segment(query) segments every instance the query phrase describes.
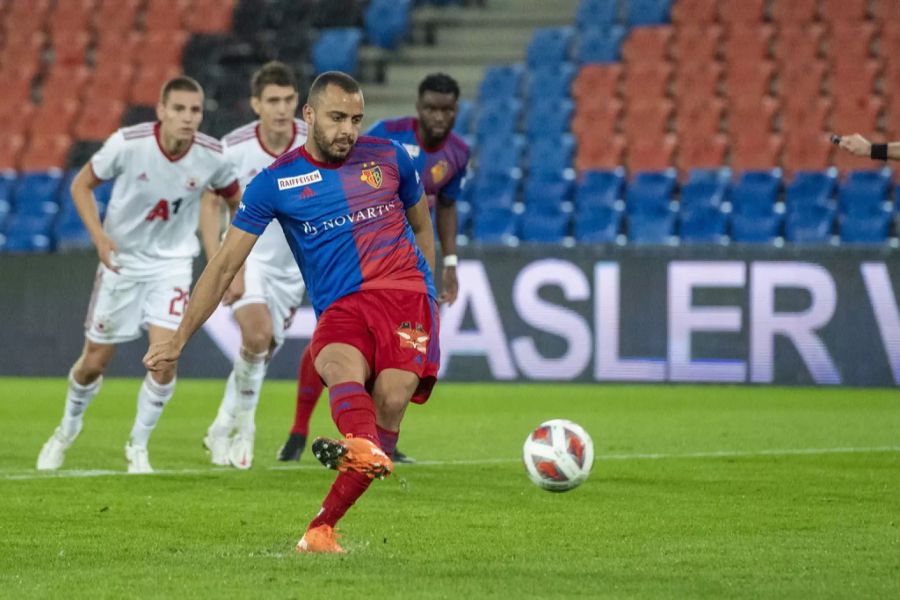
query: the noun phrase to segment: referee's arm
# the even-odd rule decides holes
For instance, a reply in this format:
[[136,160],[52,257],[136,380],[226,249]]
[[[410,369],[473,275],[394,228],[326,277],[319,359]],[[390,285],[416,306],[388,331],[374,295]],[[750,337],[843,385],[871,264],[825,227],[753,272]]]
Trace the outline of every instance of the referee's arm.
[[840,136],[838,146],[850,152],[855,155],[863,157],[869,157],[875,160],[900,160],[900,142],[895,142],[884,144],[873,144],[861,135],[857,133],[849,136]]

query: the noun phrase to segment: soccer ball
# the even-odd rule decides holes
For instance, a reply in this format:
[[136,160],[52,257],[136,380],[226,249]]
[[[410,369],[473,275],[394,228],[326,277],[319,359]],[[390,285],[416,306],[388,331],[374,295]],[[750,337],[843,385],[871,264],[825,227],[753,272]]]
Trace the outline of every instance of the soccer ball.
[[593,443],[587,432],[580,426],[570,421],[562,419],[554,419],[541,424],[527,437],[523,449],[523,459],[527,473],[532,482],[547,491],[562,492],[574,489],[586,480],[592,469],[594,457]]

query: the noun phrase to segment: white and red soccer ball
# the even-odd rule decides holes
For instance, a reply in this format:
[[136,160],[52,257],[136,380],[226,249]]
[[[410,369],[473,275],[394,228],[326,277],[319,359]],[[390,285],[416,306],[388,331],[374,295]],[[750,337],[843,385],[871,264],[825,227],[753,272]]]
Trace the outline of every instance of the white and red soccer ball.
[[545,490],[559,492],[571,490],[583,483],[589,475],[593,466],[594,456],[593,442],[587,432],[578,424],[562,419],[554,419],[541,424],[527,437],[523,449],[523,459],[527,473],[532,482]]

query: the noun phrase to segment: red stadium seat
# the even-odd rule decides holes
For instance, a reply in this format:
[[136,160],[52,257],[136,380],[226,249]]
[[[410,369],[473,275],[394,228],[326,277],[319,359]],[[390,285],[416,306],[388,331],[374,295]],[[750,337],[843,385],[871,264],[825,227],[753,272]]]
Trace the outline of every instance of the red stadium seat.
[[781,129],[786,138],[809,136],[815,135],[828,129],[832,103],[831,99],[815,96],[806,96],[799,94],[795,96],[782,97]]
[[627,166],[631,173],[646,171],[659,171],[664,170],[675,165],[674,157],[676,148],[676,137],[671,134],[656,138],[640,138],[629,141],[626,152]]
[[717,25],[710,25],[690,26],[679,26],[672,42],[672,55],[679,68],[717,60],[723,35],[723,28]]
[[107,100],[101,103],[85,103],[84,107],[75,127],[75,137],[82,140],[92,140],[99,141],[105,139],[119,128],[122,116],[125,110],[125,104],[118,100]]
[[880,73],[879,65],[875,59],[860,63],[852,62],[842,62],[835,65],[830,72],[830,89],[833,95],[844,98],[867,97],[875,94],[877,81]]
[[581,68],[571,87],[572,96],[579,105],[604,103],[610,97],[618,96],[623,70],[622,64],[589,64]]
[[587,136],[596,136],[607,137],[614,134],[618,125],[623,109],[623,104],[621,100],[614,98],[610,98],[605,102],[591,107],[577,106],[571,123],[572,132],[580,142]]
[[763,22],[765,10],[766,0],[720,0],[718,8],[719,16],[719,20],[724,23],[729,25],[742,24],[751,25]]
[[768,59],[771,54],[771,49],[774,38],[774,28],[770,25],[762,25],[750,26],[738,25],[726,30],[722,46],[725,62],[733,64],[739,62],[755,61]]
[[700,99],[692,103],[679,99],[676,110],[675,129],[679,139],[683,139],[693,136],[714,136],[720,132],[722,121],[725,111],[725,102],[719,97],[709,97]]
[[733,133],[747,127],[747,124],[753,124],[754,127],[764,131],[772,131],[774,127],[774,121],[779,108],[779,104],[776,98],[771,96],[760,97],[741,97],[733,98],[728,106],[728,130]]
[[44,29],[49,17],[51,3],[50,0],[21,0],[12,2],[6,17],[6,22],[9,24],[15,23],[14,29],[7,28],[7,34],[11,31],[18,32],[25,34],[32,33]]
[[711,24],[715,22],[717,18],[717,6],[718,0],[680,0],[672,4],[671,13],[672,22],[680,26],[686,24]]
[[158,103],[161,88],[165,81],[179,74],[179,69],[173,66],[153,65],[147,65],[139,70],[132,85],[131,92],[129,98],[130,103],[139,105],[154,106]]
[[818,0],[785,0],[773,2],[771,9],[771,16],[773,21],[781,25],[802,25],[809,24],[816,19]]
[[828,67],[823,60],[805,62],[800,61],[785,63],[778,72],[777,85],[778,95],[783,101],[798,97],[819,97],[822,93]]
[[117,30],[100,34],[95,52],[95,60],[96,68],[106,68],[110,63],[119,64],[123,63],[136,64],[143,51],[144,43],[144,34],[140,32],[128,32],[123,34]]
[[35,75],[40,69],[41,59],[47,36],[41,31],[23,31],[16,29],[6,34],[6,43],[0,55],[0,63],[4,68],[14,66],[18,68],[29,69]]
[[874,0],[874,15],[886,28],[891,22],[896,26],[900,21],[900,4],[895,0]]
[[721,134],[710,136],[679,136],[677,166],[683,171],[696,168],[717,168],[724,165],[728,146],[726,136]]
[[136,17],[143,0],[99,0],[99,6],[95,18],[95,28],[101,39],[111,32],[130,32],[136,28]]
[[184,17],[189,5],[189,0],[148,0],[144,15],[144,24],[145,28],[148,32],[157,31],[179,31],[185,28]]
[[234,0],[194,0],[189,9],[185,14],[185,26],[188,31],[195,34],[227,33],[232,27],[232,17],[234,10]]
[[625,146],[625,141],[623,136],[618,135],[611,138],[603,138],[591,136],[586,139],[579,145],[576,158],[576,167],[579,172],[588,170],[611,169],[622,165]]
[[54,36],[58,33],[63,31],[76,32],[86,32],[90,30],[91,26],[91,18],[95,8],[95,0],[66,0],[57,3],[50,17],[50,28]]
[[677,102],[691,102],[695,98],[707,99],[719,95],[719,90],[723,69],[722,65],[717,62],[702,62],[694,64],[680,64],[676,71],[673,83],[673,96]]
[[797,136],[787,138],[784,147],[783,166],[788,175],[798,171],[823,170],[831,164],[831,155],[835,146],[830,142],[829,133],[819,132],[805,137]]
[[91,77],[92,71],[84,65],[73,67],[67,67],[54,65],[46,76],[42,84],[41,93],[44,104],[50,98],[60,96],[72,98],[81,98]]
[[181,65],[182,53],[189,37],[188,33],[181,31],[149,31],[144,37],[142,48],[136,59],[139,66],[150,64],[165,66],[169,65],[176,66]]
[[731,134],[731,166],[734,171],[769,169],[780,165],[780,157],[783,144],[781,135],[761,132],[754,128],[752,124],[748,124],[745,128]]
[[14,170],[19,168],[21,154],[25,144],[25,137],[21,134],[8,134],[4,131],[4,135],[0,137],[0,170]]
[[674,105],[669,99],[661,99],[653,100],[647,99],[642,101],[627,104],[623,122],[623,130],[629,143],[639,138],[657,138],[669,131],[669,123],[674,113]]
[[0,103],[0,129],[5,135],[18,135],[25,136],[30,128],[36,112],[36,106],[29,100],[22,100],[21,102],[11,103]]
[[31,127],[31,137],[52,136],[60,134],[70,134],[73,128],[75,120],[80,109],[80,103],[77,99],[64,96],[56,96],[49,100],[45,99],[39,107]]
[[893,140],[900,139],[900,94],[895,94],[888,101],[885,111],[886,116],[885,121],[886,125],[885,130],[887,137]]
[[770,94],[771,83],[775,69],[773,63],[769,61],[756,61],[731,65],[726,71],[724,90],[728,99],[744,96],[749,97],[762,97]]
[[658,26],[654,27],[640,27],[632,28],[630,33],[622,45],[622,59],[627,63],[656,62],[668,60],[670,46],[673,35],[673,28],[669,26]]
[[106,62],[95,70],[85,95],[91,102],[105,98],[124,101],[129,94],[134,78],[134,69],[129,63]]
[[667,97],[669,83],[672,77],[673,69],[670,63],[657,62],[648,64],[643,63],[630,65],[626,70],[623,88],[623,96],[629,101]]
[[780,28],[775,44],[774,51],[776,59],[780,65],[785,66],[810,62],[818,59],[822,52],[822,42],[824,38],[825,31],[824,27],[818,24],[809,24],[805,25],[791,25]]
[[90,35],[85,31],[58,31],[53,34],[52,43],[54,55],[54,65],[61,66],[74,66],[86,64],[86,52],[90,42]]
[[872,47],[876,32],[876,26],[869,22],[858,22],[856,23],[836,23],[830,30],[827,45],[827,55],[832,63],[843,62],[863,61],[872,56]]
[[868,0],[821,0],[820,9],[820,18],[827,23],[836,24],[863,21],[868,18]]
[[857,132],[864,134],[877,132],[879,119],[884,107],[884,101],[878,97],[868,96],[862,96],[854,98],[849,98],[837,95],[834,99],[831,122],[831,129],[840,135]]
[[65,167],[67,156],[72,140],[68,135],[62,134],[44,136],[31,136],[27,148],[21,156],[20,161],[20,169],[27,171],[38,171],[56,167],[61,168]]
[[879,55],[887,61],[896,60],[900,59],[900,17],[898,17],[898,21],[890,26],[886,24],[882,30],[879,39]]

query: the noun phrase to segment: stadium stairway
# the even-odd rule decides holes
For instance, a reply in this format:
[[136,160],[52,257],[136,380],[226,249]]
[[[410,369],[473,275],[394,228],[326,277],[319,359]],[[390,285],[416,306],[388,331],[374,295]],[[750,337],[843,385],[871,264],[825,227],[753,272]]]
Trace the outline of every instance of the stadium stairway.
[[511,64],[523,61],[528,43],[536,27],[561,26],[572,23],[579,0],[490,0],[476,5],[422,6],[413,11],[411,42],[394,51],[386,51],[373,47],[362,47],[360,57],[361,68],[373,71],[364,79],[377,79],[380,83],[365,83],[367,123],[412,112],[418,84],[425,75],[438,71],[451,75],[459,82],[463,99],[475,99],[486,66],[493,64]]

